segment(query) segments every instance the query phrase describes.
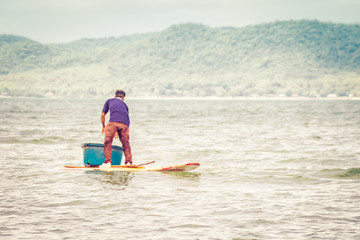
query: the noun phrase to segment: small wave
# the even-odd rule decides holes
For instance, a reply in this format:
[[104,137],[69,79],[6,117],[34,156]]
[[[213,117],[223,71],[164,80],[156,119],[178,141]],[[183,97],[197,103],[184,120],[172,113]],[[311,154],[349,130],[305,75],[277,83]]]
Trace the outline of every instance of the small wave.
[[343,173],[338,175],[338,177],[343,178],[353,178],[360,179],[360,168],[352,168],[347,170]]
[[16,137],[0,138],[0,143],[15,144],[57,144],[60,142],[76,142],[76,140],[72,138],[65,138],[54,136],[50,136],[45,138],[40,138],[28,139],[21,137],[22,138]]
[[171,228],[187,228],[191,229],[202,228],[210,228],[212,227],[208,225],[198,224],[180,224],[182,225],[178,225],[170,227]]

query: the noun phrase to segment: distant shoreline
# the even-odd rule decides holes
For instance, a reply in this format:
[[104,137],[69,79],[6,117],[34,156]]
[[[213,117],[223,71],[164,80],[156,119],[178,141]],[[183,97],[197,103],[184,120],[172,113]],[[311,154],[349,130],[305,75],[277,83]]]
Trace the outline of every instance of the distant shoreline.
[[346,100],[352,100],[359,101],[360,97],[347,97],[325,98],[320,98],[300,97],[127,97],[127,99],[136,100],[189,100],[250,100],[248,101],[256,100],[260,100],[258,101],[265,100],[290,101],[305,100],[309,101],[313,100],[317,100],[321,101],[326,100],[332,100],[330,101],[337,100],[343,101]]
[[177,24],[158,32],[125,37],[96,39],[84,39],[65,44],[45,45],[21,36],[0,34],[1,50],[0,55],[0,95],[57,98],[97,98],[112,97],[117,87],[126,91],[129,97],[169,99],[226,99],[285,100],[308,98],[313,99],[343,99],[343,97],[360,97],[359,41],[360,25],[330,23],[303,19],[305,20],[284,20],[244,27],[217,28],[195,23]]
[[[266,100],[287,101],[291,101],[304,100],[309,101],[313,100],[324,101],[324,100],[337,101],[352,100],[359,101],[360,97],[132,97],[130,96],[125,98],[128,100],[250,100],[248,101],[257,100]],[[111,96],[106,97],[102,96],[88,97],[89,96],[84,97],[80,96],[76,97],[59,97],[55,96],[49,97],[38,97],[16,96],[1,96],[0,94],[0,99],[43,99],[58,100],[77,99],[81,100],[98,99],[107,99],[113,97]]]

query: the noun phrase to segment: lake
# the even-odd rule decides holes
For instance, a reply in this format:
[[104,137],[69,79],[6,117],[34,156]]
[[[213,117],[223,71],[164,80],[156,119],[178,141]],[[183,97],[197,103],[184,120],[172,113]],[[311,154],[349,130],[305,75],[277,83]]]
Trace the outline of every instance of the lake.
[[[272,239],[360,239],[360,100],[236,100],[186,99],[126,99],[131,114],[130,139],[135,164],[157,161],[148,167],[166,166],[189,162],[200,162],[201,166],[192,172],[180,173],[140,172],[136,173],[114,172],[70,172],[62,170],[64,165],[80,165],[83,160],[81,143],[102,143],[100,116],[105,99],[0,99],[0,151],[1,155],[0,184],[0,239]],[[117,139],[114,144],[121,145]]]

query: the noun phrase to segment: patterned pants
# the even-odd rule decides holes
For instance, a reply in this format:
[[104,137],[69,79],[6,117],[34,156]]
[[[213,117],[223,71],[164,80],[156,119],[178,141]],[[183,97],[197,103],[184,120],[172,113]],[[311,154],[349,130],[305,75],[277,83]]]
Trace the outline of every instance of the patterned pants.
[[126,163],[130,162],[131,164],[132,162],[132,158],[131,149],[129,141],[129,127],[126,125],[122,123],[116,122],[109,122],[105,128],[104,152],[105,158],[105,163],[111,162],[111,152],[113,139],[116,133],[117,132],[119,136],[119,140],[121,141],[124,154],[126,159]]

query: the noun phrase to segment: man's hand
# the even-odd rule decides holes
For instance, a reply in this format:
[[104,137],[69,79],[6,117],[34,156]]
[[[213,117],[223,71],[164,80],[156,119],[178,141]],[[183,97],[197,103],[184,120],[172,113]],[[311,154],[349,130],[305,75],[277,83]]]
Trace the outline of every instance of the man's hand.
[[105,114],[103,111],[101,114],[101,118],[102,128],[103,126],[101,133],[103,134],[105,130]]

